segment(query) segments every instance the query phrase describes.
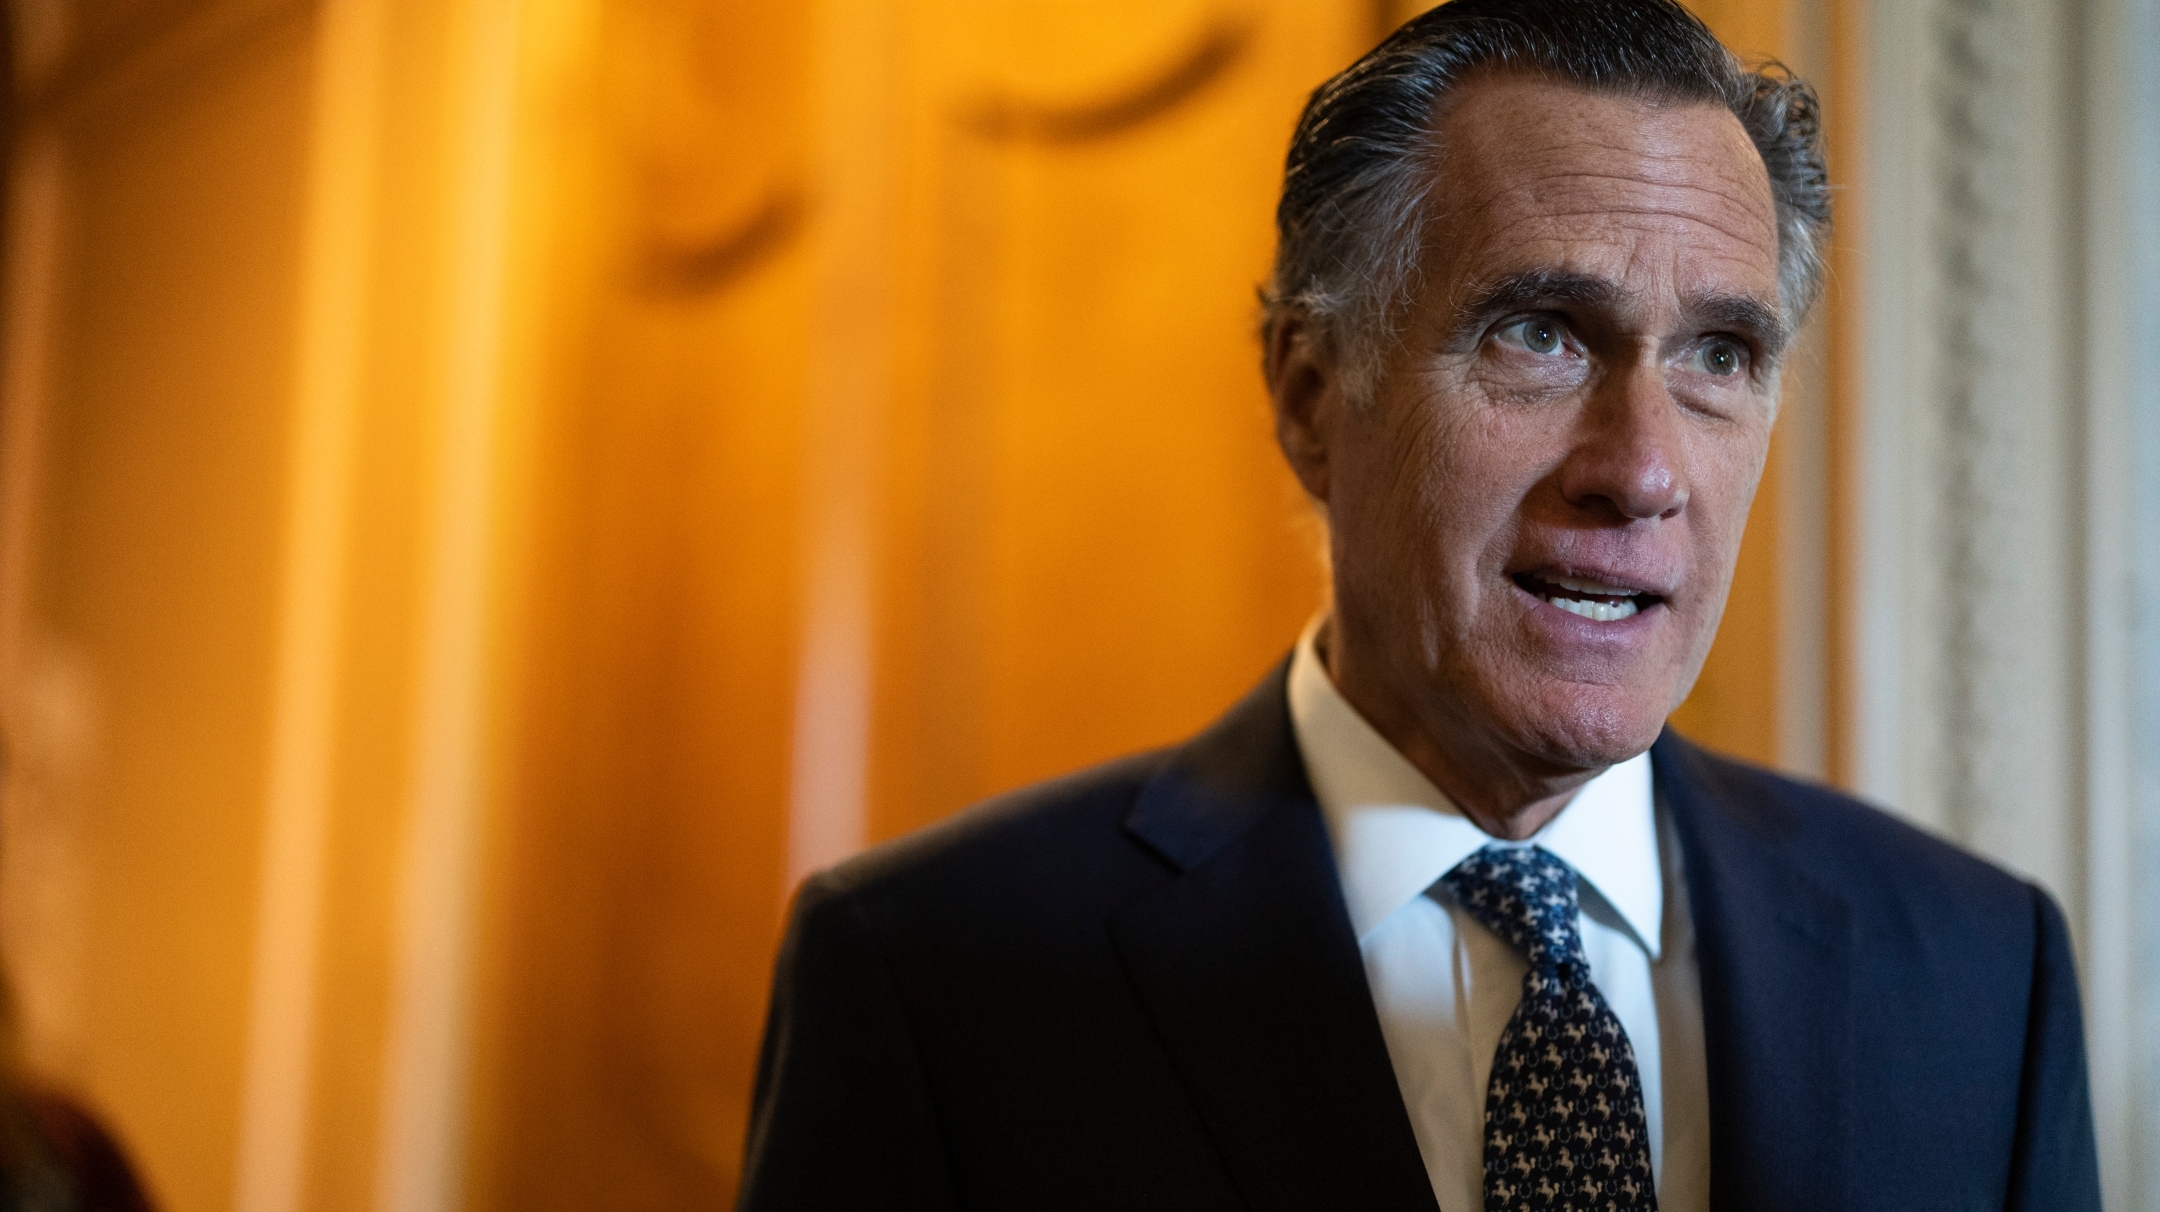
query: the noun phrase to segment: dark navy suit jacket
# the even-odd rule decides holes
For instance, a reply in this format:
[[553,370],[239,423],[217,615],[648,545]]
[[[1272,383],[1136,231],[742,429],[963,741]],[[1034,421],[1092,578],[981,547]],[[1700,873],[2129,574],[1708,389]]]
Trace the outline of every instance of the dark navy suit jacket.
[[[745,1209],[1432,1209],[1436,1206],[1381,1035],[1325,831],[1293,738],[1281,669],[1195,741],[1011,794],[812,878],[801,891],[781,954],[757,1084],[740,1206]],[[2061,913],[2044,892],[1851,799],[1708,754],[1668,732],[1652,750],[1656,784],[1677,826],[1697,933],[1711,1109],[1711,1204],[1722,1212],[1962,1209],[2097,1210],[2097,1169],[2074,962]]]

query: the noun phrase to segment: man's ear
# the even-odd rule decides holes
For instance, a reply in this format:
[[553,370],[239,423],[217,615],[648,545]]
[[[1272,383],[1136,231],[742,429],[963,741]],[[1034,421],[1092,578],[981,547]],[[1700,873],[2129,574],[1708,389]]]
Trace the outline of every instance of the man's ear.
[[1340,428],[1345,401],[1340,366],[1332,346],[1303,315],[1293,314],[1279,318],[1267,331],[1263,365],[1275,416],[1277,440],[1295,476],[1311,498],[1325,506],[1330,492],[1329,454]]

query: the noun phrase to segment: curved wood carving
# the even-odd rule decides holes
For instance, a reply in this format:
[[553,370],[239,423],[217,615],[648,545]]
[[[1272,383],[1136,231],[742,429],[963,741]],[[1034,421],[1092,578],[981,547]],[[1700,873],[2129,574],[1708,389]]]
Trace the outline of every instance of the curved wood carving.
[[637,285],[648,294],[677,296],[706,294],[721,290],[790,243],[802,229],[809,210],[808,198],[798,186],[777,186],[743,222],[709,240],[686,245],[654,239],[646,245],[637,268]]
[[1112,137],[1151,121],[1201,93],[1218,80],[1250,49],[1257,24],[1250,16],[1219,17],[1167,69],[1136,85],[1104,97],[1073,103],[1047,103],[997,94],[965,107],[960,118],[963,126],[987,138],[1003,141],[1025,141],[1052,144],[1080,144]]

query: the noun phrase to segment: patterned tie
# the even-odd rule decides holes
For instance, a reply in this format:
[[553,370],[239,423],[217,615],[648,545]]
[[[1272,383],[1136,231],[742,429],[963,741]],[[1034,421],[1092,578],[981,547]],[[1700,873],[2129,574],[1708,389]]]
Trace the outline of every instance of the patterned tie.
[[1579,931],[1576,874],[1568,864],[1541,848],[1490,845],[1462,861],[1442,879],[1469,914],[1520,951],[1529,962],[1520,1002],[1503,1031],[1492,1068],[1486,1098],[1483,1189],[1485,1211],[1550,1210],[1554,1212],[1655,1212],[1656,1200],[1637,1062],[1623,1027],[1592,982]]

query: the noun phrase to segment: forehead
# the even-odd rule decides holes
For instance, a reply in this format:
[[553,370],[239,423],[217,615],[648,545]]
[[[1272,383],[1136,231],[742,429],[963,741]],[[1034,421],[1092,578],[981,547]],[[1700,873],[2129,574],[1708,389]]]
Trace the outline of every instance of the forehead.
[[1719,104],[1652,101],[1610,94],[1534,76],[1496,75],[1468,82],[1452,95],[1439,121],[1443,165],[1433,202],[1442,214],[1443,247],[1457,282],[1521,269],[1551,268],[1617,279],[1633,290],[1724,291],[1775,296],[1778,232],[1767,170],[1739,120]]

